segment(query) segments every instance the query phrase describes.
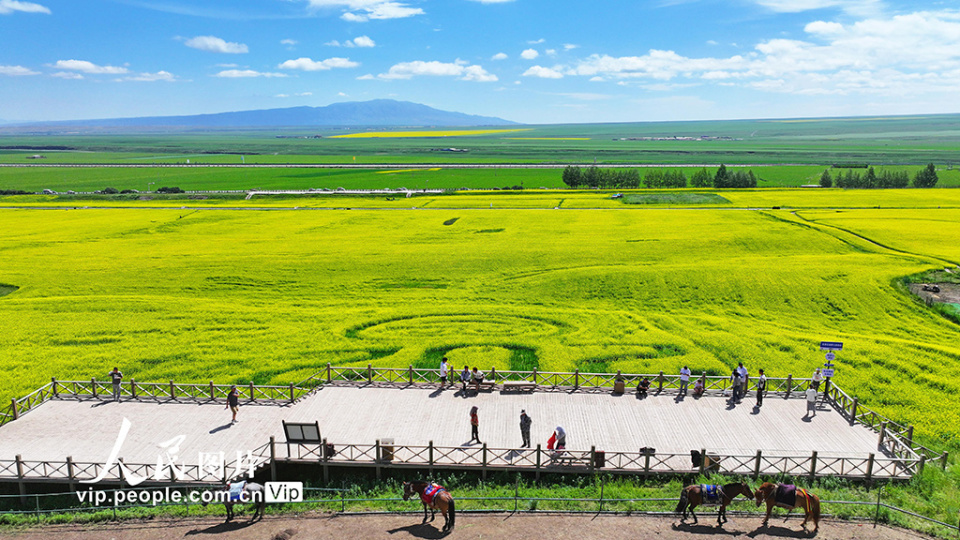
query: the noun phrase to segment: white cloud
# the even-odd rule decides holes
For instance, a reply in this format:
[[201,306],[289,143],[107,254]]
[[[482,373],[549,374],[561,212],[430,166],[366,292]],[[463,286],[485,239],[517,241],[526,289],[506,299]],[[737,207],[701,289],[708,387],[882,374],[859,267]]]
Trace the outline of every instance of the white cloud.
[[214,75],[215,77],[222,78],[255,78],[260,77],[269,78],[286,77],[289,75],[282,73],[261,72],[253,70],[248,70],[231,69],[222,71]]
[[37,75],[40,73],[18,65],[16,66],[0,65],[0,75],[13,76],[22,76]]
[[527,49],[523,51],[520,56],[524,59],[529,60],[535,59],[539,56],[539,52],[537,50],[530,48],[532,49]]
[[128,68],[113,66],[99,66],[88,61],[76,60],[60,60],[52,65],[52,68],[73,71],[77,71],[89,74],[125,74],[129,72]]
[[555,56],[557,53],[558,52],[554,49],[546,49],[545,52],[546,55],[551,56]]
[[541,78],[555,79],[559,79],[564,77],[563,73],[555,69],[535,65],[533,66],[523,73],[523,76],[529,76]]
[[541,39],[534,40],[530,40],[526,43],[533,45],[537,44],[541,44],[545,42],[546,40],[543,38],[539,38]]
[[280,41],[281,44],[286,46],[289,47],[293,47],[297,45],[299,41],[292,39],[284,39]]
[[563,46],[564,50],[571,50],[576,49],[580,47],[580,45],[574,44],[564,44]]
[[491,60],[497,61],[502,60],[508,59],[508,55],[504,53],[500,52],[491,57]]
[[593,55],[568,68],[564,73],[608,81],[643,80],[676,83],[686,82],[741,86],[772,92],[782,92],[803,95],[838,94],[873,94],[902,97],[931,93],[955,94],[960,84],[960,11],[945,10],[867,18],[848,24],[819,20],[805,25],[806,39],[770,39],[759,43],[748,53],[721,58],[684,56],[670,50],[651,50],[641,56],[614,57],[607,55]]
[[389,0],[306,0],[312,9],[343,9],[342,19],[349,22],[365,22],[371,20],[381,20],[411,17],[424,14],[423,9],[410,7],[406,4]]
[[323,71],[338,68],[351,68],[359,66],[360,64],[345,58],[334,57],[320,61],[315,61],[309,58],[303,57],[293,60],[288,60],[277,66],[281,69],[296,69],[306,71]]
[[410,79],[416,76],[446,76],[455,77],[461,80],[479,82],[491,82],[499,80],[495,75],[491,74],[478,65],[469,65],[465,62],[458,60],[453,63],[446,63],[435,61],[420,61],[404,62],[396,64],[389,69],[387,73],[379,74],[377,78],[386,80],[403,79]]
[[375,41],[367,36],[361,36],[352,40],[348,40],[342,43],[337,40],[333,40],[329,42],[325,43],[325,45],[337,47],[357,48],[371,48],[376,46]]
[[0,0],[0,15],[7,15],[16,12],[52,14],[51,13],[50,9],[42,5],[30,2],[24,2],[16,0]]
[[883,8],[883,0],[753,0],[758,4],[778,13],[798,13],[807,11],[827,9],[837,9],[852,15],[868,17],[881,15]]
[[209,52],[233,54],[241,54],[249,52],[247,45],[238,43],[228,42],[220,38],[213,36],[198,36],[185,41],[185,45],[192,48]]
[[77,80],[84,79],[83,75],[79,73],[71,72],[56,72],[50,76],[63,79],[73,80]]
[[166,71],[161,70],[155,73],[142,73],[138,75],[125,78],[124,80],[132,81],[149,82],[162,81],[171,82],[176,81],[176,76]]

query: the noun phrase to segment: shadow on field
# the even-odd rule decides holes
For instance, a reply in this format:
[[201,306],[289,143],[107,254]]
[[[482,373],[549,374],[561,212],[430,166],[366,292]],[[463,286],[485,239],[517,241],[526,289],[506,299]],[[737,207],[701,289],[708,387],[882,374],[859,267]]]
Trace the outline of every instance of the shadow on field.
[[434,539],[438,539],[446,537],[448,533],[441,532],[440,530],[431,524],[416,524],[414,525],[387,530],[386,532],[392,535],[393,534],[401,532],[405,532],[416,538]]
[[788,538],[811,538],[815,537],[817,533],[813,531],[806,531],[802,529],[793,529],[777,526],[761,526],[746,535],[751,538],[754,538],[762,534],[772,536]]
[[240,530],[250,526],[252,523],[246,520],[242,521],[225,522],[203,529],[194,529],[186,533],[185,536],[189,536],[203,534],[221,534]]
[[682,522],[672,524],[672,529],[678,531],[682,531],[687,533],[709,535],[723,534],[735,536],[739,536],[742,532],[735,530],[728,530],[719,526],[717,526],[714,519],[709,524],[705,523],[690,524]]

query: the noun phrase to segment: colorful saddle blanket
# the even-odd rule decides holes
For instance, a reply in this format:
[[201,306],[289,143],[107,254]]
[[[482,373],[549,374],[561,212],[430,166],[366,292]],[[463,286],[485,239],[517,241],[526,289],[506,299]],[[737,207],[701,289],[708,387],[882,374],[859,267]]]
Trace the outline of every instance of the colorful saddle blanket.
[[702,504],[707,505],[720,505],[723,493],[718,485],[701,485],[701,496],[703,501]]
[[436,498],[441,492],[445,491],[445,488],[437,484],[433,483],[427,486],[421,494],[421,498],[422,502],[426,505],[433,505]]
[[786,506],[791,508],[796,506],[796,495],[797,489],[795,485],[787,484],[780,484],[777,489],[775,496],[775,503]]
[[229,501],[234,502],[241,502],[242,495],[245,487],[246,482],[242,481],[242,482],[229,483]]

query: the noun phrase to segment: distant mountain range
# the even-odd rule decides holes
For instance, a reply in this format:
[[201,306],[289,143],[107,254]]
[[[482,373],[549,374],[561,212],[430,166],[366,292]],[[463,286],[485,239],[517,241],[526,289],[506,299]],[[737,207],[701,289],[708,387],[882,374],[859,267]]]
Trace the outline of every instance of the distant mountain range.
[[396,127],[403,126],[417,127],[428,126],[484,126],[517,124],[500,118],[480,116],[440,110],[425,105],[409,102],[383,99],[373,101],[336,103],[323,107],[299,107],[178,116],[123,118],[28,123],[20,123],[18,127],[125,128],[150,128],[177,129],[218,128],[223,129],[242,128],[370,126]]

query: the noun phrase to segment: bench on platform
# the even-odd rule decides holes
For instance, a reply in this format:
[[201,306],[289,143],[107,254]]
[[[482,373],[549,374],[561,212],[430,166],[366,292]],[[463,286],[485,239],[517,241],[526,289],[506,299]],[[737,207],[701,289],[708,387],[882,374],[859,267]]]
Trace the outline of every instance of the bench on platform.
[[564,449],[550,452],[550,465],[565,466],[591,466],[591,456],[590,452],[578,451],[569,451]]
[[509,391],[532,391],[538,387],[536,383],[528,381],[504,381],[502,389],[504,392]]
[[469,386],[476,391],[493,391],[496,387],[496,382],[492,380],[482,380],[478,382],[471,382]]

